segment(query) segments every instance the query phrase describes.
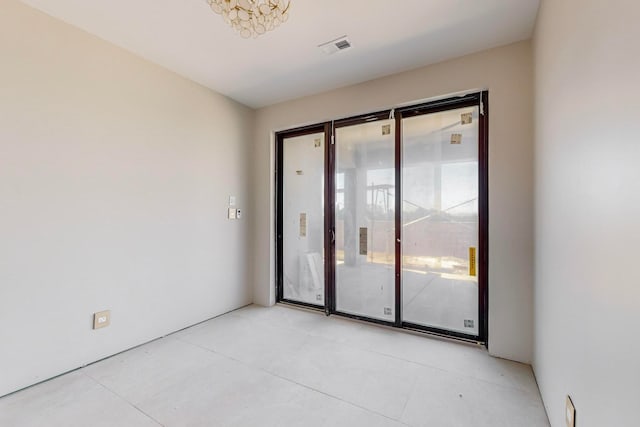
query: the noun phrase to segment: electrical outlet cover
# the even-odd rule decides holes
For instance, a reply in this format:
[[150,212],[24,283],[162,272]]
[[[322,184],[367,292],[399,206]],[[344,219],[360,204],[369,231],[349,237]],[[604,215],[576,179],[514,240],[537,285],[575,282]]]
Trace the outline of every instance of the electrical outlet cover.
[[110,325],[110,310],[105,310],[107,311],[103,311],[94,313],[94,318],[93,329],[98,329],[106,327]]

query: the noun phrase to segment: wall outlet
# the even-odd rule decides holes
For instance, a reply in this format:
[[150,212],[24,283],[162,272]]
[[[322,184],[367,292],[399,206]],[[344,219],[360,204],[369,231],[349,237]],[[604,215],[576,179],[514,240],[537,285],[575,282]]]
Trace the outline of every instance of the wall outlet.
[[571,399],[569,395],[566,398],[566,412],[565,410],[566,418],[566,423],[567,427],[575,427],[575,412],[576,414],[575,408]]
[[94,313],[94,318],[93,329],[98,329],[106,327],[110,325],[110,310],[105,310],[107,311],[103,311]]

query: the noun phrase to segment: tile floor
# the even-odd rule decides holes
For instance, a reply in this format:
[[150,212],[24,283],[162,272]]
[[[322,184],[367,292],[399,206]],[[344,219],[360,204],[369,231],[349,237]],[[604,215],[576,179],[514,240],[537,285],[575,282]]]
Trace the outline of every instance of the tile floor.
[[268,308],[248,306],[44,383],[0,399],[0,426],[83,426],[135,427],[146,426],[461,426],[483,427],[549,426],[530,366],[490,357],[482,348],[420,336],[283,306]]

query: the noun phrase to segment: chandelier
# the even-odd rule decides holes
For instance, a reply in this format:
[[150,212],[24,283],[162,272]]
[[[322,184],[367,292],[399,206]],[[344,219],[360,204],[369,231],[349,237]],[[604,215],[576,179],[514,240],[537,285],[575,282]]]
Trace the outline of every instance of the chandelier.
[[276,28],[282,23],[287,21],[290,5],[289,1],[279,0],[206,0],[214,12],[221,15],[226,23],[239,33],[243,38],[256,37]]

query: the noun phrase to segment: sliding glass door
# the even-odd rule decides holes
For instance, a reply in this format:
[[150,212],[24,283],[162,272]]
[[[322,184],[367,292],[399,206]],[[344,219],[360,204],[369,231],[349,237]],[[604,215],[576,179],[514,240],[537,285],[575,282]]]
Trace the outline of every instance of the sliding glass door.
[[354,123],[336,124],[335,135],[335,187],[334,191],[335,209],[335,307],[337,312],[390,322],[395,322],[395,194],[395,122],[391,120],[378,120],[376,116]]
[[282,135],[278,140],[279,172],[279,194],[278,201],[280,214],[278,219],[279,285],[279,299],[314,306],[325,306],[325,300],[325,182],[326,178],[325,165],[326,134],[324,125]]
[[422,114],[403,119],[402,124],[402,255],[402,321],[407,323],[477,336],[479,332],[478,285],[479,211],[479,160],[478,156],[479,126],[479,106],[471,106],[438,112]]
[[277,301],[325,309],[326,314],[335,314],[390,325],[483,342],[487,341],[487,249],[488,237],[487,92],[481,92],[277,133]]

